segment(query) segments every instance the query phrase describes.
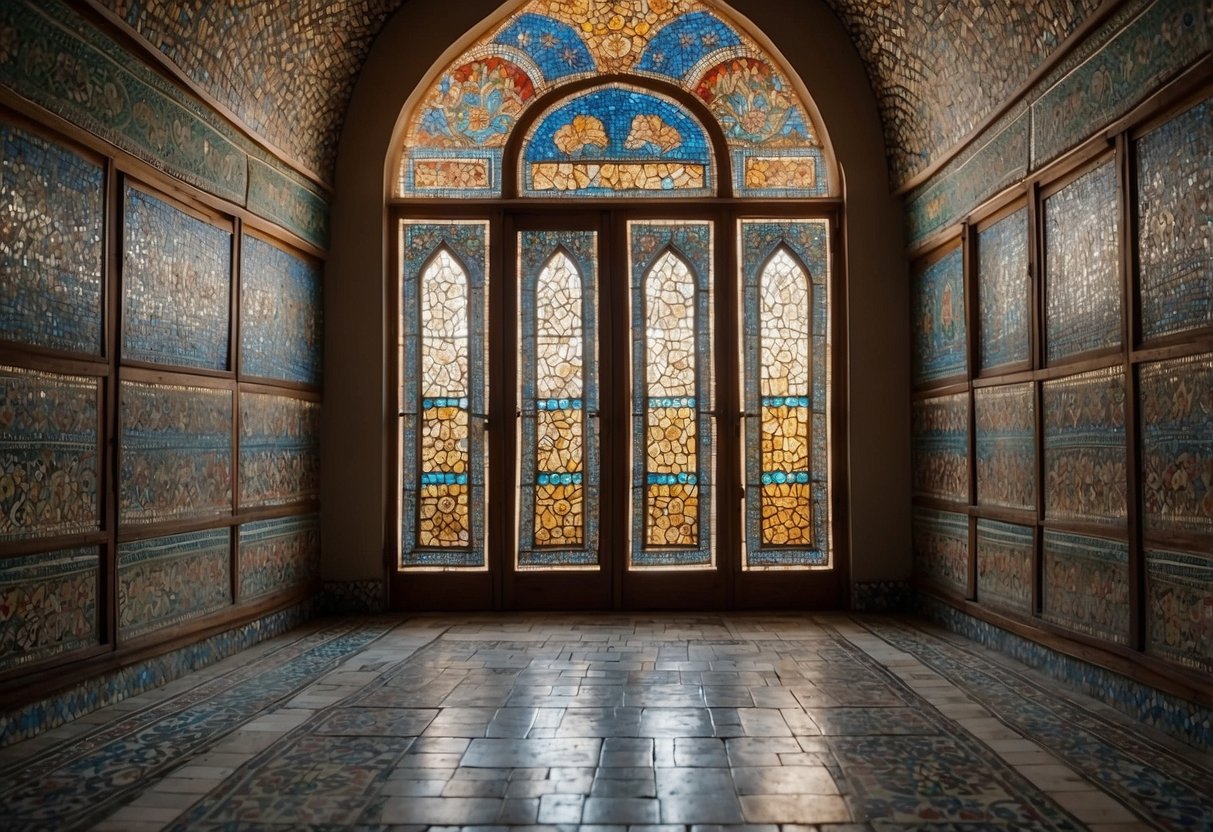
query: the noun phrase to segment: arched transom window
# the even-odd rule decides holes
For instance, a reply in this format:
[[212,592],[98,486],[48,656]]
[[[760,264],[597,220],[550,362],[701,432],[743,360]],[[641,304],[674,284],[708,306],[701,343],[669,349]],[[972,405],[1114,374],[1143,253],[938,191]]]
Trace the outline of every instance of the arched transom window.
[[394,601],[403,607],[690,607],[834,604],[845,582],[834,545],[830,471],[840,435],[831,405],[838,350],[831,344],[832,239],[842,216],[836,173],[810,99],[775,54],[714,3],[682,0],[531,0],[489,26],[457,58],[435,69],[405,114],[392,212],[397,244],[398,496],[391,527]]

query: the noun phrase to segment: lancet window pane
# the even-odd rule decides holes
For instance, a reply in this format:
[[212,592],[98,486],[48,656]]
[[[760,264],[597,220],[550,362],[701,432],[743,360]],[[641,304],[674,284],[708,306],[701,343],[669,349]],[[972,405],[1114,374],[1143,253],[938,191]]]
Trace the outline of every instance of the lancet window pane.
[[590,231],[524,231],[519,234],[521,357],[521,446],[518,568],[590,568],[598,565],[598,520],[599,456],[597,430],[598,391],[596,333],[597,234]]
[[711,363],[711,223],[629,223],[632,258],[634,454],[633,548],[631,562],[632,567],[700,567],[713,565],[711,485],[713,446]]
[[745,568],[818,567],[829,566],[826,435],[828,376],[827,282],[828,262],[826,220],[772,221],[741,221],[739,239],[742,273],[742,328],[744,335],[743,397],[745,409],[744,456]]
[[402,250],[405,254],[402,311],[402,465],[403,471],[401,567],[485,568],[484,530],[486,462],[484,416],[487,397],[484,304],[486,279],[487,222],[431,223],[405,221],[402,225]]

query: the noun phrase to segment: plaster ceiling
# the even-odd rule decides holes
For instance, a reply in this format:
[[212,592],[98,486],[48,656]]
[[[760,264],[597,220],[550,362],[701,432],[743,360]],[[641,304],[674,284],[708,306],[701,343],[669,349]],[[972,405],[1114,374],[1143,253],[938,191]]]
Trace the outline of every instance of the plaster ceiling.
[[[256,134],[323,179],[331,179],[342,119],[359,71],[387,17],[409,0],[295,0],[285,3],[256,0],[94,0],[121,18],[130,28],[179,67],[188,78],[243,121]],[[846,27],[865,65],[880,107],[892,183],[904,183],[953,147],[1012,94],[1056,47],[1100,6],[1100,0],[825,0]],[[624,3],[642,3],[650,0],[615,0]],[[815,79],[805,78],[811,92]]]

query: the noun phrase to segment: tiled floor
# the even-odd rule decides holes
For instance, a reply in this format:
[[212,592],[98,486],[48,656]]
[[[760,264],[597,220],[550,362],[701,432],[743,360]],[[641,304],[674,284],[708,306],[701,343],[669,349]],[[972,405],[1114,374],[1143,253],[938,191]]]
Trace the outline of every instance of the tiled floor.
[[156,691],[0,751],[0,829],[107,830],[405,829],[523,826],[617,830],[703,830],[742,825],[764,830],[1068,830],[1213,829],[1213,759],[1143,732],[1107,707],[1064,691],[994,654],[906,619],[835,616],[726,616],[705,614],[378,619],[319,622]]

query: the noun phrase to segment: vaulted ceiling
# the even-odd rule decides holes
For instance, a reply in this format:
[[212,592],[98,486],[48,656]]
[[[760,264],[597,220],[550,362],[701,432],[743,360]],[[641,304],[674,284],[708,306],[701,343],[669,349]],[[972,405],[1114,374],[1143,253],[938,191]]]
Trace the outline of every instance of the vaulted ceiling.
[[[173,63],[200,88],[264,140],[324,180],[331,178],[343,116],[359,71],[387,17],[410,0],[294,0],[288,3],[268,3],[263,0],[92,0],[105,7]],[[905,182],[945,154],[1019,88],[1037,66],[1101,4],[1101,0],[826,0],[849,32],[867,69],[882,115],[891,179],[895,185]],[[614,0],[628,5],[652,0]],[[811,92],[817,79],[804,78]]]

